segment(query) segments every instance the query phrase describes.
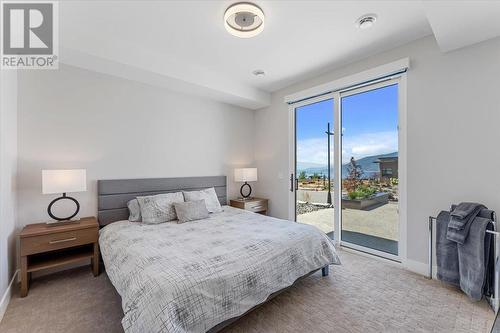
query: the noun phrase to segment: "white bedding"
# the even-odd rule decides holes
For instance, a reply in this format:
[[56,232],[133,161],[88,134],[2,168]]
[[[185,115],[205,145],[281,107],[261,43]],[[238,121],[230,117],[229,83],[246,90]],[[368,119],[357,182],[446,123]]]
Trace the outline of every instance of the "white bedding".
[[121,297],[124,314],[122,324],[126,332],[203,332],[228,319],[239,316],[256,305],[265,301],[270,294],[291,285],[297,278],[328,264],[341,264],[332,243],[326,235],[315,227],[264,216],[224,205],[223,212],[211,214],[209,218],[182,224],[168,223],[150,225],[126,221],[112,223],[101,230],[99,241],[107,274]]

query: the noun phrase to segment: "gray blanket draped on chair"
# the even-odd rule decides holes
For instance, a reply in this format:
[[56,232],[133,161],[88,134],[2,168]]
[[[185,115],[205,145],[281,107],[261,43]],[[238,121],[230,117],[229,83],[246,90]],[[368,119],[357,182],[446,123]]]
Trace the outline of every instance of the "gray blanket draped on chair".
[[483,295],[490,295],[493,289],[492,283],[493,265],[493,243],[490,234],[485,231],[494,229],[491,221],[492,211],[482,208],[481,210],[469,224],[467,236],[462,243],[451,240],[448,237],[449,232],[450,212],[442,211],[438,216],[436,226],[436,235],[437,277],[443,281],[460,287],[472,300],[476,301],[481,300]]

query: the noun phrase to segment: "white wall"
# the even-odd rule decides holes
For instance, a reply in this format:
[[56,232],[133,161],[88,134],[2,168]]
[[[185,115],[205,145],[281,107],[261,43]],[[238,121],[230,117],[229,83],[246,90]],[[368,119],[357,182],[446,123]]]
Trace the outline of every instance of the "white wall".
[[238,191],[238,185],[232,182],[232,169],[236,166],[247,166],[253,163],[254,112],[248,110],[208,100],[171,92],[160,88],[84,70],[69,66],[61,65],[58,71],[23,71],[19,77],[19,225],[43,221],[49,218],[46,212],[47,204],[58,195],[41,195],[41,169],[87,168],[88,192],[73,194],[81,203],[81,216],[96,215],[97,206],[96,179],[104,179],[228,175],[228,187],[229,197],[235,197]]
[[0,73],[0,303],[0,320],[8,302],[9,294],[8,286],[13,276],[16,266],[16,186],[17,152],[17,71],[3,70]]
[[500,186],[500,38],[445,54],[441,53],[433,37],[428,37],[411,43],[284,89],[272,94],[272,106],[257,111],[255,118],[255,156],[259,173],[258,195],[270,198],[270,212],[273,216],[288,218],[288,109],[283,100],[286,95],[390,62],[405,57],[410,57],[411,66],[407,76],[408,192],[408,234],[407,255],[410,261],[422,269],[427,261],[427,217],[449,207],[451,203],[463,201],[479,201],[500,212],[499,190]]
[[41,168],[87,168],[90,191],[73,195],[81,201],[81,216],[96,213],[96,179],[116,178],[194,176],[227,174],[229,183],[229,196],[236,196],[240,185],[232,183],[231,170],[236,166],[256,165],[259,169],[258,195],[270,198],[270,214],[287,219],[288,209],[288,110],[282,99],[286,95],[405,57],[410,57],[411,65],[408,78],[408,258],[423,265],[427,260],[427,216],[447,207],[453,202],[469,200],[481,201],[499,212],[498,188],[500,184],[500,154],[497,147],[500,140],[500,99],[497,94],[500,83],[500,38],[445,54],[441,53],[431,36],[273,93],[271,107],[254,112],[224,104],[171,92],[143,84],[62,65],[59,71],[24,71],[19,74],[18,175],[19,225],[47,220],[46,206],[54,196],[42,196],[41,191]]

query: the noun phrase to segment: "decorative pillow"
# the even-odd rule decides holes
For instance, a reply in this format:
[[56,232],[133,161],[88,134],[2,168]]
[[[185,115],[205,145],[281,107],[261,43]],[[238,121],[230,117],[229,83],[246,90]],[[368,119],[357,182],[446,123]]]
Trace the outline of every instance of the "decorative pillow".
[[198,201],[193,201],[178,203],[174,203],[174,205],[178,220],[178,223],[183,223],[191,221],[203,219],[208,217],[209,213],[206,207],[205,200],[196,200]]
[[205,200],[207,210],[211,213],[217,212],[221,212],[222,208],[219,201],[216,193],[214,187],[202,190],[198,191],[183,192],[184,196],[184,200],[187,202],[194,201]]
[[129,210],[129,216],[128,220],[131,222],[140,222],[142,221],[140,207],[139,203],[137,199],[131,199],[127,204],[127,206]]
[[171,221],[177,218],[173,204],[176,203],[183,202],[184,200],[183,195],[180,191],[175,193],[171,193],[161,194],[151,196],[147,196],[137,197],[140,207],[141,214],[143,223],[154,224]]

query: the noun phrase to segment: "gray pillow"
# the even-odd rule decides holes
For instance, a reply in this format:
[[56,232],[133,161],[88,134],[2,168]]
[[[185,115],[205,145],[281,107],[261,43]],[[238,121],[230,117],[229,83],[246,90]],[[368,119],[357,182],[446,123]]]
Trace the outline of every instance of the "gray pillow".
[[152,224],[156,224],[176,220],[177,218],[173,204],[176,203],[183,202],[184,200],[183,195],[180,191],[175,193],[170,193],[147,196],[137,197],[139,204],[143,223]]
[[174,203],[175,210],[178,218],[178,223],[183,223],[191,221],[203,219],[208,217],[209,213],[206,207],[205,200],[196,200],[198,201],[193,201],[178,203]]
[[129,216],[128,220],[131,222],[141,222],[142,220],[140,208],[139,203],[137,199],[133,199],[129,201],[128,200],[127,206],[129,210]]
[[214,187],[202,190],[198,191],[183,192],[185,201],[188,202],[192,201],[205,200],[207,210],[211,213],[217,212],[221,212],[222,208],[219,201],[216,193]]

